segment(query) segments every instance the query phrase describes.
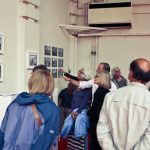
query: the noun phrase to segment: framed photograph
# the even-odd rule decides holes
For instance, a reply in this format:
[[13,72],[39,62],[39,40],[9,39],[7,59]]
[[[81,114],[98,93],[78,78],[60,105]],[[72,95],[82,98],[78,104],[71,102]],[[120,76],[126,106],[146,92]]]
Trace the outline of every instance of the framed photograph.
[[52,74],[53,78],[57,78],[57,69],[52,69]]
[[58,55],[59,57],[63,57],[63,49],[62,48],[58,48]]
[[63,59],[58,59],[58,67],[63,67]]
[[51,69],[48,69],[49,72],[51,72]]
[[57,67],[57,59],[56,58],[52,58],[52,67]]
[[58,69],[58,78],[59,78],[63,76],[63,69]]
[[51,63],[50,64],[51,58],[49,57],[44,57],[44,64],[46,67],[50,67]]
[[3,80],[4,74],[4,66],[1,62],[0,65],[0,82],[4,81]]
[[39,57],[38,59],[38,53],[36,52],[27,52],[27,69],[33,69],[33,67],[35,67],[38,63],[39,59],[38,61]]
[[51,55],[51,46],[49,46],[45,45],[44,54],[47,55]]
[[0,34],[0,54],[3,54],[4,52],[4,36]]
[[52,47],[52,56],[57,56],[57,47]]

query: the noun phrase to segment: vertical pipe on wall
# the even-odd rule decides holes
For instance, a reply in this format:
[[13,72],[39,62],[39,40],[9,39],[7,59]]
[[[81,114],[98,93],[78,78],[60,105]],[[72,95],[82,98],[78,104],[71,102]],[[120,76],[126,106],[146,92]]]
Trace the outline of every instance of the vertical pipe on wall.
[[73,1],[70,0],[69,3],[69,7],[70,21],[70,25],[77,25],[78,21],[77,17],[76,13],[77,15],[77,2]]
[[91,55],[91,65],[92,73],[93,77],[95,74],[96,62],[96,58],[95,60],[96,52],[95,54],[96,50],[96,39],[94,36],[92,39]]
[[99,57],[99,37],[96,37],[96,64],[97,66],[100,62]]

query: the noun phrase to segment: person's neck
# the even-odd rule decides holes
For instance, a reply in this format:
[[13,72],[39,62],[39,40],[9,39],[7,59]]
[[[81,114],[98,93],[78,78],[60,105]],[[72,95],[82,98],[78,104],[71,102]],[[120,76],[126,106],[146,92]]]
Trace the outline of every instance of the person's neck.
[[131,79],[130,82],[135,82],[140,83],[146,85],[146,83],[141,81],[139,81],[135,79]]

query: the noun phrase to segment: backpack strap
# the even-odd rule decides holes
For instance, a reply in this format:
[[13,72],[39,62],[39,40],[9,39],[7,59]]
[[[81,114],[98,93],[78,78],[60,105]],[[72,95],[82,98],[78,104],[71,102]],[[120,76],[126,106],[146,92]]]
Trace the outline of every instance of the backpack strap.
[[40,117],[36,108],[35,104],[31,104],[31,107],[35,117],[37,123],[39,127],[42,126],[42,121]]

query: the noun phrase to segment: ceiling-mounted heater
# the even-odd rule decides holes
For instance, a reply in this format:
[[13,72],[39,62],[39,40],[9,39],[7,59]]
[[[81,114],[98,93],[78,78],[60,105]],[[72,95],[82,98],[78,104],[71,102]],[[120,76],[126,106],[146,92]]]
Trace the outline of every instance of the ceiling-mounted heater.
[[88,25],[93,27],[97,27],[114,28],[131,28],[132,14],[132,7],[131,2],[127,1],[129,2],[125,2],[107,3],[99,3],[89,4],[88,11]]

